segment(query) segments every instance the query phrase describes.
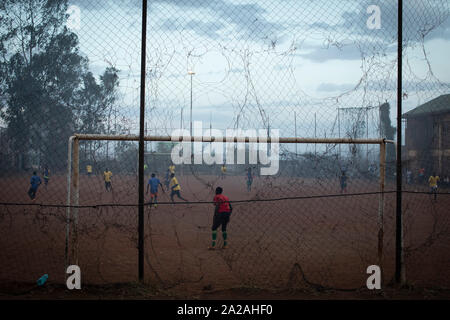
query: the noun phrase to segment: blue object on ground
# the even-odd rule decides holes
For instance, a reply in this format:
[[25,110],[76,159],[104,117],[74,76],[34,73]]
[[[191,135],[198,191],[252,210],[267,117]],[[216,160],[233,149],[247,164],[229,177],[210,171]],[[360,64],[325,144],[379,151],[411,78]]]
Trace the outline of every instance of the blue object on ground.
[[45,274],[37,280],[37,285],[40,286],[41,286],[46,283],[46,282],[48,278],[48,274]]

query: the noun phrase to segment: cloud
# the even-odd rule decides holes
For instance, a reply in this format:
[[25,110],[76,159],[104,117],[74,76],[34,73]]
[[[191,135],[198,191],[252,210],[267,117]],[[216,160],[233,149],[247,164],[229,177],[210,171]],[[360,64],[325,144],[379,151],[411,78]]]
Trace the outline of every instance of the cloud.
[[[441,83],[434,81],[403,81],[403,92],[414,92],[443,90],[448,91],[450,88],[450,83]],[[321,83],[316,90],[320,92],[345,92],[353,89],[356,87],[356,83]],[[385,81],[368,81],[365,87],[367,90],[380,91],[397,91],[397,83],[395,79]]]
[[[271,40],[276,37],[276,34],[285,29],[282,25],[268,21],[264,16],[266,10],[257,4],[235,4],[222,0],[198,0],[194,1],[178,0],[154,0],[151,5],[163,4],[168,5],[173,5],[186,10],[206,9],[210,12],[212,21],[215,18],[215,23],[209,22],[204,22],[194,19],[192,19],[183,24],[183,28],[191,30],[200,35],[215,39],[218,37],[218,31],[224,29],[228,25],[233,25],[236,29],[237,33],[234,34],[237,40],[241,40],[260,41]],[[173,20],[169,19],[163,22],[163,25],[167,27]]]
[[106,9],[110,7],[111,2],[107,0],[98,0],[94,1],[88,0],[69,0],[67,5],[74,5],[78,6],[81,10],[85,10],[92,11]]
[[357,46],[353,45],[346,45],[339,48],[335,46],[331,46],[327,48],[325,47],[310,47],[314,49],[311,52],[303,54],[297,54],[295,55],[303,58],[310,60],[314,62],[324,62],[330,60],[360,60],[362,56],[361,50]]
[[[345,11],[341,17],[343,21],[335,24],[329,24],[324,22],[314,23],[309,26],[316,30],[323,30],[331,32],[344,38],[353,38],[362,36],[366,37],[368,45],[372,45],[372,42],[377,42],[390,43],[397,40],[398,20],[397,1],[387,0],[380,0],[375,3],[373,0],[358,1],[356,10],[352,11]],[[427,39],[442,38],[447,39],[450,34],[450,2],[446,0],[425,1],[421,0],[410,0],[403,2],[403,37],[404,41],[419,42],[425,34]],[[369,29],[366,24],[370,15],[366,11],[369,6],[375,4],[379,6],[381,15],[381,29]]]
[[322,92],[337,92],[335,91],[343,92],[348,91],[354,88],[355,88],[356,85],[355,84],[345,83],[341,84],[331,83],[322,83],[317,87],[317,91]]
[[211,22],[205,22],[197,20],[191,20],[185,23],[181,23],[178,19],[166,19],[162,24],[160,29],[168,31],[173,31],[190,30],[201,36],[204,36],[212,39],[216,39],[221,36],[217,33],[224,27],[223,23],[217,21]]

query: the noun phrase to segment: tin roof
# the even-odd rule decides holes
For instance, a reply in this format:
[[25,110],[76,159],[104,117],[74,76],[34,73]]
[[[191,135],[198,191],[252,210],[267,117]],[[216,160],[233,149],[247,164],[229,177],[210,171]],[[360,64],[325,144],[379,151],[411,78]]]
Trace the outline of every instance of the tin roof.
[[427,115],[432,114],[437,114],[450,112],[450,94],[446,94],[440,96],[421,105],[403,114],[401,118],[415,117]]

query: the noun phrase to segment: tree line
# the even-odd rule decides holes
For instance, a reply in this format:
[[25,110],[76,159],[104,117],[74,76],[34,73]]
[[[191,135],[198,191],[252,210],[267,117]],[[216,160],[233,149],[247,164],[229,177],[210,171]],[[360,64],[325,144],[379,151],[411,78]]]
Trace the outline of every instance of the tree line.
[[[47,165],[57,170],[66,168],[68,138],[74,133],[120,134],[127,130],[117,119],[119,87],[119,70],[112,66],[106,68],[98,78],[89,69],[89,60],[80,53],[78,36],[66,27],[68,0],[1,0],[0,7],[0,117],[8,141],[2,147],[2,168],[21,170],[29,168],[33,165]],[[84,160],[95,157],[97,151],[106,146],[98,142],[84,143],[84,150],[80,150],[80,155]],[[125,144],[118,149],[126,152],[129,145]]]

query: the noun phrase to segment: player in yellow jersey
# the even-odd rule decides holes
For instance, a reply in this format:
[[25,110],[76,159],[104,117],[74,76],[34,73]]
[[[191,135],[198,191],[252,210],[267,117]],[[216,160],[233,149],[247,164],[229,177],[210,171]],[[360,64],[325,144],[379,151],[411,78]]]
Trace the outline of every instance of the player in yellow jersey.
[[437,176],[434,172],[433,175],[429,177],[429,180],[428,180],[430,188],[430,194],[434,194],[434,200],[437,200],[437,196],[438,182],[440,180],[439,176]]
[[109,169],[107,167],[103,174],[104,175],[105,187],[107,191],[113,190],[112,189],[111,181],[112,175],[113,175],[111,171],[107,170]]
[[174,202],[174,198],[173,200],[174,195],[175,195],[179,196],[177,197],[187,202],[189,200],[184,199],[180,194],[181,188],[177,179],[174,173],[171,174],[170,186],[171,192],[170,197],[172,202]]
[[227,168],[226,167],[224,163],[221,168],[221,178],[224,179],[225,179],[226,175]]
[[175,174],[175,165],[172,163],[169,167],[170,174]]
[[88,176],[91,176],[92,174],[92,166],[91,165],[87,165],[86,168]]

